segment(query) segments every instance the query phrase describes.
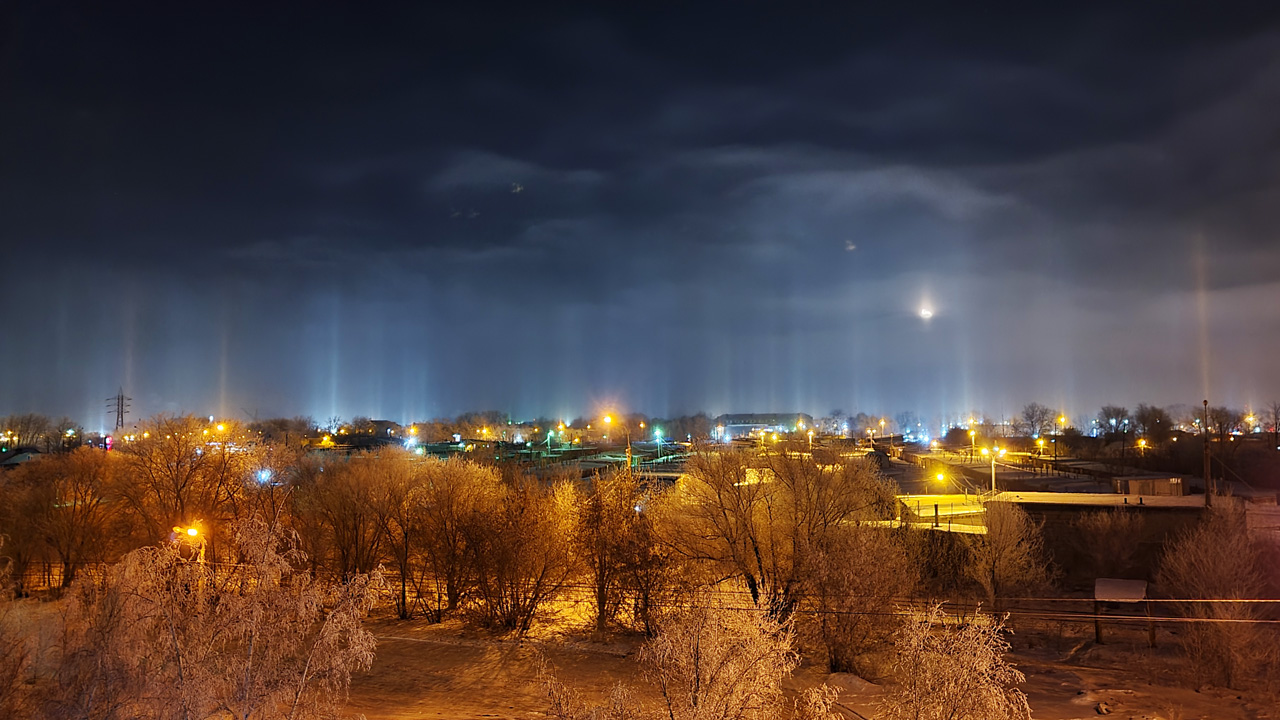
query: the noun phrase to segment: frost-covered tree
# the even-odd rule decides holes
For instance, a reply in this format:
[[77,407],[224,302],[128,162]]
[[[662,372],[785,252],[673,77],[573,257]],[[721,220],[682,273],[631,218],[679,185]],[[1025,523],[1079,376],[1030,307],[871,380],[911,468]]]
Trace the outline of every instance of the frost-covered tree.
[[663,591],[662,558],[657,552],[650,519],[645,512],[646,497],[638,478],[628,469],[594,477],[589,487],[582,491],[571,509],[573,550],[591,588],[596,630],[601,633],[631,599],[634,617],[642,625],[652,622],[651,611],[656,594]]
[[257,453],[244,445],[251,437],[241,426],[229,421],[212,426],[203,419],[190,416],[175,417],[159,416],[146,422],[136,441],[119,445],[119,454],[123,464],[122,481],[116,485],[116,492],[125,502],[129,522],[138,527],[140,544],[150,544],[166,536],[174,525],[199,524],[209,543],[209,557],[221,557],[221,544],[229,537],[223,526],[242,516],[236,513],[253,481],[251,475],[258,465]]
[[990,603],[997,608],[1001,598],[1014,590],[1032,590],[1046,584],[1049,574],[1047,568],[1041,528],[1026,512],[1014,504],[1005,502],[988,502],[985,510],[986,534],[972,536],[969,574],[981,587]]
[[925,617],[907,623],[897,636],[897,657],[894,667],[896,683],[890,687],[881,704],[882,719],[892,720],[1030,720],[1030,709],[1024,694],[1014,686],[1026,679],[1023,674],[1004,659],[1009,647],[1001,635],[1002,623],[989,616],[981,616],[961,627],[947,626],[942,611],[934,607]]
[[406,451],[389,448],[375,454],[369,454],[351,468],[368,491],[368,502],[380,529],[386,556],[398,573],[398,591],[395,596],[395,607],[399,618],[408,619],[411,615],[408,589],[415,578],[422,528],[418,521],[411,498],[422,481],[422,476],[411,454]]
[[[24,608],[20,602],[14,599],[10,584],[11,580],[8,565],[0,561],[0,717],[21,717],[31,714],[30,698],[26,681],[31,667],[32,655],[27,630],[31,620],[25,616]],[[0,549],[4,548],[4,538],[0,535]]]
[[462,530],[467,559],[474,581],[475,613],[485,625],[523,633],[529,629],[539,610],[554,598],[571,576],[573,568],[568,538],[570,514],[565,511],[569,493],[562,487],[555,492],[533,478],[520,478],[510,485],[499,485],[482,494]]
[[1192,620],[1179,630],[1180,639],[1195,668],[1207,681],[1233,687],[1245,681],[1250,673],[1267,670],[1277,666],[1276,646],[1277,634],[1268,624],[1253,622],[1264,618],[1265,605],[1246,602],[1222,602],[1226,600],[1247,600],[1271,597],[1266,568],[1274,565],[1276,549],[1250,537],[1243,511],[1235,509],[1216,509],[1199,524],[1170,542],[1161,561],[1157,582],[1165,593],[1188,601],[1174,604],[1180,614]]
[[743,451],[699,452],[690,459],[687,474],[681,478],[673,492],[669,541],[675,553],[688,560],[718,567],[723,574],[739,578],[755,603],[784,618],[794,609],[815,548],[827,533],[856,520],[890,516],[894,502],[894,489],[869,464],[837,458],[821,463],[801,454],[781,452],[759,458]]
[[343,584],[320,582],[298,568],[302,561],[288,536],[277,526],[256,518],[236,523],[229,529],[242,562],[221,568],[201,561],[198,548],[176,545],[150,546],[129,553],[97,582],[83,578],[74,585],[63,616],[55,678],[44,709],[49,717],[183,719],[228,717],[246,720],[323,717],[335,715],[345,701],[352,671],[370,667],[375,642],[361,622],[373,603],[378,578],[360,575]]
[[466,539],[479,508],[492,506],[491,496],[501,491],[501,480],[495,470],[463,459],[453,458],[446,461],[428,461],[419,468],[422,478],[410,497],[414,521],[418,525],[426,582],[436,599],[434,611],[438,618],[445,612],[455,610],[474,591],[475,580]]
[[656,637],[641,650],[640,661],[646,673],[660,691],[661,710],[643,710],[624,686],[616,686],[604,705],[590,706],[572,689],[562,685],[545,665],[542,675],[549,702],[550,716],[559,720],[639,720],[643,718],[670,720],[768,720],[788,718],[795,720],[835,720],[830,711],[837,694],[826,686],[811,689],[789,706],[783,698],[781,683],[799,663],[789,623],[781,623],[756,609],[731,608],[707,592],[684,609],[665,618]]
[[891,532],[882,528],[849,525],[835,529],[818,544],[805,583],[806,607],[814,611],[811,616],[805,616],[805,626],[813,629],[826,649],[829,669],[833,672],[853,672],[865,675],[875,673],[869,662],[874,656],[888,646],[902,619],[895,611],[917,589],[919,573],[913,560]]
[[790,626],[772,619],[765,612],[729,609],[709,595],[696,600],[694,606],[666,621],[656,638],[644,647],[641,657],[673,720],[730,720],[773,717],[782,704],[781,682],[798,664],[799,658],[792,646],[792,634]]

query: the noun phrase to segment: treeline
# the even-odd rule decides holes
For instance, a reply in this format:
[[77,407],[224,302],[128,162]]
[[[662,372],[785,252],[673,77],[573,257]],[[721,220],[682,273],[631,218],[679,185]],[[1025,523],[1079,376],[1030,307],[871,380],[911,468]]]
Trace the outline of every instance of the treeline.
[[[294,534],[311,573],[344,579],[385,567],[394,587],[393,602],[399,616],[464,614],[486,625],[523,631],[557,598],[575,594],[588,598],[597,629],[617,621],[652,633],[656,615],[693,587],[736,576],[750,599],[785,617],[805,602],[808,575],[855,530],[857,521],[894,517],[894,489],[869,466],[833,457],[820,464],[796,454],[697,453],[689,466],[689,480],[670,489],[645,485],[628,472],[607,473],[584,481],[567,468],[561,476],[531,475],[519,466],[488,464],[467,459],[433,460],[390,445],[375,452],[306,454],[288,445],[256,442],[252,430],[190,418],[160,418],[110,453],[86,448],[36,459],[0,476],[0,524],[7,539],[2,554],[20,595],[47,578],[67,588],[85,568],[112,562],[130,550],[174,539],[198,543],[207,563],[239,563],[231,527],[254,516],[274,520]],[[195,542],[182,534],[194,527]]]
[[[482,411],[418,421],[404,425],[358,416],[347,419],[337,416],[321,420],[308,416],[270,418],[242,423],[229,420],[216,421],[225,426],[234,426],[234,434],[262,442],[297,444],[303,439],[328,435],[335,439],[379,435],[390,437],[386,429],[400,432],[394,439],[401,439],[407,434],[424,443],[450,442],[457,435],[463,438],[514,441],[518,435],[525,442],[546,442],[549,432],[568,430],[577,436],[595,423],[597,431],[609,429],[599,418],[554,419],[545,417],[521,420],[501,411]],[[0,416],[0,451],[24,449],[47,453],[72,450],[83,445],[103,446],[104,436],[96,432],[88,432],[78,423],[66,417],[55,420],[38,414]],[[655,418],[633,412],[613,419],[617,442],[629,437],[634,441],[650,440],[655,429],[666,439],[681,441],[704,441],[712,436],[712,419],[704,413],[667,418]],[[153,420],[132,428],[115,431],[114,442],[145,433]]]
[[[569,470],[558,476],[535,475],[519,465],[423,458],[391,445],[374,452],[305,454],[291,444],[260,442],[250,429],[189,418],[158,418],[111,453],[87,448],[37,459],[0,475],[0,560],[18,595],[31,593],[43,576],[68,589],[90,568],[96,582],[106,566],[138,548],[168,547],[213,569],[243,567],[249,560],[241,532],[247,522],[265,522],[289,540],[288,563],[308,576],[340,584],[383,569],[388,580],[385,598],[399,617],[456,618],[513,633],[584,608],[596,631],[619,626],[654,636],[668,616],[688,610],[692,598],[711,592],[795,625],[805,645],[832,669],[875,676],[892,663],[890,647],[909,616],[905,608],[941,601],[980,599],[987,608],[1004,609],[1008,598],[1052,595],[1054,548],[1046,548],[1039,525],[1015,505],[992,503],[983,536],[919,531],[900,525],[896,488],[869,463],[808,445],[782,443],[751,451],[714,447],[695,450],[679,483],[652,485],[622,469],[583,479]],[[1218,514],[1168,549],[1159,575],[1164,594],[1178,598],[1273,597],[1275,578],[1263,573],[1271,547],[1248,537],[1242,518]],[[1245,603],[1191,603],[1179,607],[1185,615],[1233,623],[1199,622],[1179,634],[1218,681],[1234,682],[1275,667],[1264,626],[1238,622],[1269,618],[1269,606]],[[1106,512],[1081,519],[1078,538],[1099,577],[1127,572],[1137,531],[1129,514]]]
[[55,420],[41,414],[20,414],[0,417],[0,449],[28,448],[47,453],[72,449],[83,443],[84,430],[77,422],[65,417]]

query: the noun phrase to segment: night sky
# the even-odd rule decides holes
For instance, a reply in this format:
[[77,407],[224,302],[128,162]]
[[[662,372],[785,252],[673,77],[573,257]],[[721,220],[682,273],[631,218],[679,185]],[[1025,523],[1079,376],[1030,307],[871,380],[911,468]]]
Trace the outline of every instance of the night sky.
[[84,4],[19,2],[0,11],[0,413],[35,411],[109,427],[104,400],[123,385],[137,414],[372,416],[407,421],[477,409],[505,409],[518,417],[587,415],[605,407],[659,414],[773,411],[1012,415],[1031,400],[1091,416],[1102,403],[1263,405],[1280,398],[1280,20],[1267,6],[1068,6],[1060,13],[1030,2],[997,12],[897,4],[681,3],[650,11],[608,2],[583,10],[536,2],[507,5],[417,3],[393,10],[314,3]]

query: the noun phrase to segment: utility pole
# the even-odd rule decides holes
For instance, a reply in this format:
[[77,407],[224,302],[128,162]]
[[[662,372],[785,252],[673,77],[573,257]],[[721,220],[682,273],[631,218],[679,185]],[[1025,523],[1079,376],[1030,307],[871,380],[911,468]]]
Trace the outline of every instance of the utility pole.
[[113,411],[115,414],[115,423],[114,427],[116,432],[122,430],[125,426],[125,418],[129,411],[132,398],[124,396],[123,391],[121,386],[117,395],[106,400],[109,415]]
[[1212,506],[1212,495],[1213,489],[1210,477],[1211,470],[1210,461],[1209,429],[1208,410],[1208,402],[1206,398],[1203,402],[1203,426],[1202,430],[1204,437],[1203,459],[1205,491],[1205,506],[1208,507]]

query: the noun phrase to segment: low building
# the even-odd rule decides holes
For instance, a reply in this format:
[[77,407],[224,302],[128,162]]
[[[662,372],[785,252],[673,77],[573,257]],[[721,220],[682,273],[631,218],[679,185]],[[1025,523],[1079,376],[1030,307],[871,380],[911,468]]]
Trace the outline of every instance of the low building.
[[11,469],[36,458],[40,455],[39,451],[33,448],[16,448],[0,453],[0,469]]
[[766,433],[802,433],[814,428],[814,421],[811,415],[803,413],[747,413],[743,414],[722,414],[715,419],[714,437],[718,440],[724,441]]
[[1126,476],[1116,477],[1111,480],[1117,494],[1148,496],[1184,496],[1189,494],[1188,484],[1182,477],[1158,475],[1143,475],[1139,476]]

